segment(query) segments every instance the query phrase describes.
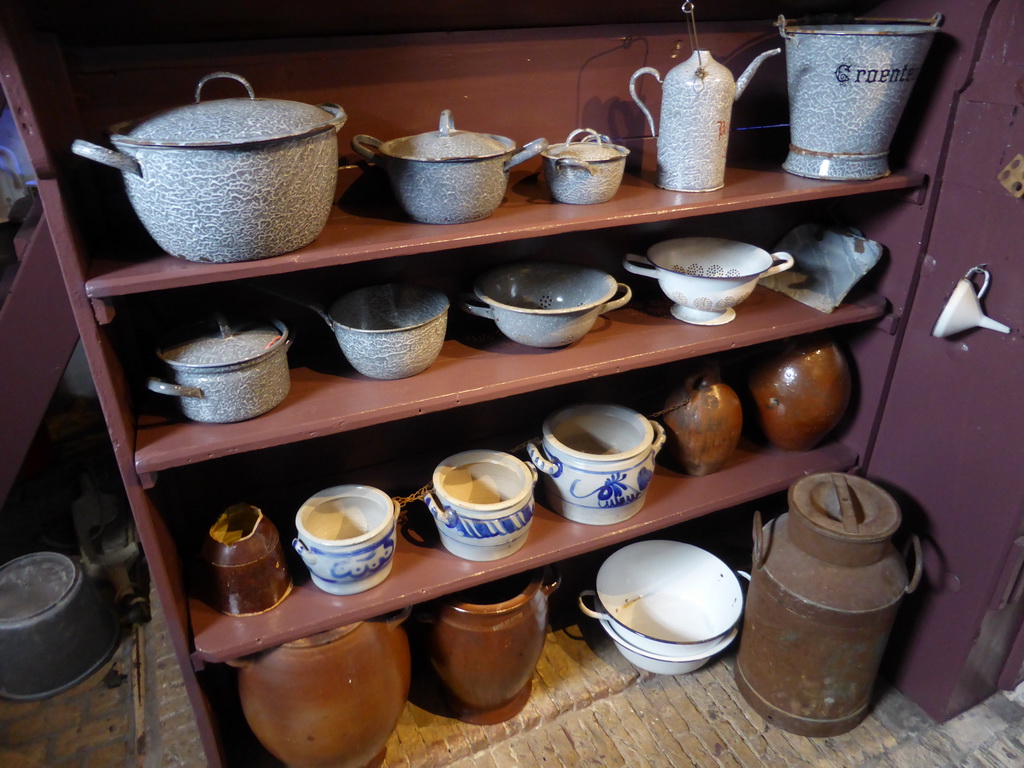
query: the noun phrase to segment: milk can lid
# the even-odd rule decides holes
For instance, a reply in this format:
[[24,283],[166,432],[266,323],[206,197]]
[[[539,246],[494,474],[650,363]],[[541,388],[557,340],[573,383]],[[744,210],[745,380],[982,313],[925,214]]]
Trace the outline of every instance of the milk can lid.
[[805,523],[827,537],[854,542],[868,543],[887,540],[895,534],[901,523],[901,514],[897,504],[890,494],[877,485],[859,476],[835,472],[808,475],[792,485],[789,491],[789,503],[791,512],[800,516]]

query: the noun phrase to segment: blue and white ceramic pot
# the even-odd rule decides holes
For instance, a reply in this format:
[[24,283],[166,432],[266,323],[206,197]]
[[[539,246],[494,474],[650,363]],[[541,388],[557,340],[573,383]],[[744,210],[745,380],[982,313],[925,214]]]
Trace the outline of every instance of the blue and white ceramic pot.
[[335,486],[319,492],[304,503],[296,515],[297,535],[292,544],[302,558],[316,586],[330,594],[345,595],[359,593],[380,584],[391,571],[396,542],[396,522],[399,509],[397,502],[381,490],[363,485],[352,484]]
[[464,559],[476,561],[490,561],[509,556],[520,549],[525,542],[534,513],[534,486],[538,478],[534,468],[509,454],[492,450],[471,450],[452,455],[439,464],[433,472],[432,489],[426,493],[425,502],[435,521],[444,547],[453,554]]
[[541,444],[534,441],[528,445],[529,456],[535,467],[543,473],[543,484],[547,505],[555,512],[575,522],[597,525],[614,524],[631,518],[642,508],[647,490],[654,475],[655,457],[665,443],[666,435],[661,425],[625,407],[609,404],[585,404],[562,409],[545,419]]

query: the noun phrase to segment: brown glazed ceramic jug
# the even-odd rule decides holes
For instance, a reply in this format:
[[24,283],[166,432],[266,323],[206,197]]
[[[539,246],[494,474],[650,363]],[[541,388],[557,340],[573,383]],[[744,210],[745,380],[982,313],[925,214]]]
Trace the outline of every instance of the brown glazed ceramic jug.
[[736,392],[721,380],[718,363],[709,363],[687,377],[681,386],[671,392],[666,400],[663,418],[668,436],[667,445],[672,455],[690,476],[703,476],[716,472],[725,464],[737,447],[742,431],[742,407]]
[[791,340],[783,349],[762,362],[750,376],[749,387],[755,401],[761,425],[768,440],[776,446],[786,450],[803,451],[812,449],[836,426],[846,411],[851,396],[851,376],[849,366],[843,352],[828,335],[813,334]]
[[529,699],[534,671],[543,649],[548,623],[548,597],[557,587],[559,582],[550,569],[540,569],[482,585],[444,598],[436,607],[427,636],[427,647],[431,665],[439,678],[443,696],[455,716],[466,722],[477,724],[492,724],[508,720],[520,712]]
[[238,681],[243,713],[255,736],[272,755],[294,768],[361,768],[380,765],[385,758],[386,746],[408,699],[411,670],[408,638],[400,623],[408,616],[408,610],[385,617],[356,623],[290,642],[256,656],[228,663],[239,667]]
[[292,588],[292,581],[284,557],[277,528],[259,509],[248,504],[240,503],[227,508],[210,529],[202,546],[202,557],[206,567],[208,599],[217,610],[228,615],[246,616],[265,612],[275,607],[287,597]]

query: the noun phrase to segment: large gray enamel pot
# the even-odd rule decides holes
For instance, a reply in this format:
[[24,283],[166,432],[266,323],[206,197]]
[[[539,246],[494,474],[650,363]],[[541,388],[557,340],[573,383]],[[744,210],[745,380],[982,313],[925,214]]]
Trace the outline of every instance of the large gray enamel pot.
[[[248,82],[238,75],[218,71],[200,79],[195,92],[195,102],[135,122],[113,125],[110,139],[116,151],[77,139],[72,145],[73,153],[121,170],[129,199],[145,228],[164,251],[179,258],[200,262],[237,262],[261,259],[293,251],[313,241],[324,229],[334,200],[338,163],[337,132],[348,117],[338,104],[311,105],[285,100],[257,98]],[[210,79],[233,78],[245,86],[249,97],[200,101],[202,88]]]
[[394,194],[407,214],[418,223],[447,224],[471,222],[490,217],[501,203],[507,189],[509,169],[535,156],[548,147],[544,138],[534,140],[517,152],[515,142],[503,136],[455,130],[450,110],[441,112],[438,131],[384,141],[365,135],[356,135],[351,142],[353,149],[367,161],[380,163],[387,171]]
[[153,377],[148,380],[147,386],[152,391],[178,398],[181,412],[188,419],[199,422],[224,423],[243,421],[270,411],[288,396],[290,379],[286,353],[291,344],[286,325],[276,320],[230,325],[219,315],[215,320],[177,329],[160,344],[156,354],[165,364],[170,382]]

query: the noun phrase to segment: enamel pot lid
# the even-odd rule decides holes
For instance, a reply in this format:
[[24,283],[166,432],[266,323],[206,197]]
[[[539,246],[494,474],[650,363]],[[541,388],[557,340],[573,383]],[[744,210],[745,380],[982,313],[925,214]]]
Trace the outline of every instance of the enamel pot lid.
[[[289,100],[257,98],[251,85],[242,76],[227,72],[214,72],[203,77],[197,84],[194,103],[174,108],[134,122],[113,126],[111,140],[118,145],[159,148],[187,148],[191,149],[237,147],[300,137],[338,128],[348,119],[343,109],[335,104],[312,105]],[[248,97],[201,101],[202,88],[210,81],[223,78],[236,80],[245,87]]]

